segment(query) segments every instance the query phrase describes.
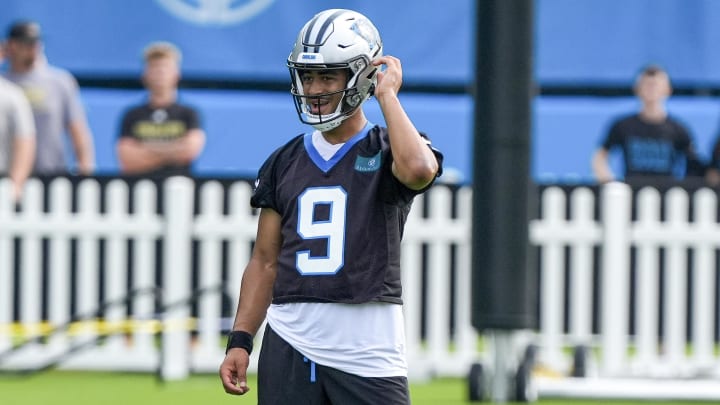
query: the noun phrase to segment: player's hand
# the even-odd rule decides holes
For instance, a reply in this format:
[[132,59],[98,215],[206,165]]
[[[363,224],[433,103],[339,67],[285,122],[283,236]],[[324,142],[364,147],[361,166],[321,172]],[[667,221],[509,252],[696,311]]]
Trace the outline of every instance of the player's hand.
[[249,363],[249,356],[246,350],[239,348],[234,348],[229,351],[220,367],[219,372],[224,389],[226,393],[234,395],[242,395],[248,392],[250,389],[247,384],[247,370]]
[[385,69],[378,72],[377,77],[377,84],[375,90],[375,97],[379,100],[385,96],[397,96],[397,95],[402,84],[402,68],[400,60],[397,58],[389,55],[385,55],[374,60],[372,65],[379,66],[385,65]]

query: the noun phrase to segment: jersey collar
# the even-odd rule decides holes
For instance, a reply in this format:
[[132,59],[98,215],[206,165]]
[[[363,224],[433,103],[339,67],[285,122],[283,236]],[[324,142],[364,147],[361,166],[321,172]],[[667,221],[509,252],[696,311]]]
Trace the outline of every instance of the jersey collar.
[[312,139],[312,132],[304,134],[304,145],[308,154],[311,159],[319,169],[326,173],[333,168],[335,164],[341,160],[354,145],[367,136],[370,130],[375,125],[368,121],[363,129],[348,140],[333,156],[330,160],[324,160],[313,144]]

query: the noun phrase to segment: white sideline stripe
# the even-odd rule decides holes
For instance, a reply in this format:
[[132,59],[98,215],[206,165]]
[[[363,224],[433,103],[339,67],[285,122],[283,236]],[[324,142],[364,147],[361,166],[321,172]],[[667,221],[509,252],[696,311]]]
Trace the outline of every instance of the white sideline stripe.
[[720,400],[720,383],[716,380],[682,380],[678,379],[604,378],[559,378],[535,377],[535,387],[540,398],[580,398],[595,399],[600,398],[622,400],[674,400],[678,401],[685,400],[691,401],[706,400]]

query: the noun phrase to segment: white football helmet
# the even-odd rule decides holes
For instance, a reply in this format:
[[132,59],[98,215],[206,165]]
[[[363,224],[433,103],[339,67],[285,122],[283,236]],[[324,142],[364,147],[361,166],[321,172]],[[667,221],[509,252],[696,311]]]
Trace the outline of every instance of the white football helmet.
[[[338,126],[347,118],[356,112],[358,107],[372,95],[376,84],[378,67],[372,65],[373,60],[382,55],[382,41],[376,28],[370,20],[358,12],[342,9],[330,9],[318,13],[304,25],[299,34],[287,62],[291,77],[291,91],[300,120],[304,123],[309,124],[321,131],[328,131]],[[337,92],[310,96],[304,94],[300,73],[310,69],[320,70],[343,69],[348,70],[348,80],[344,90],[342,100],[332,114],[313,114],[310,105],[312,100],[338,93]]]

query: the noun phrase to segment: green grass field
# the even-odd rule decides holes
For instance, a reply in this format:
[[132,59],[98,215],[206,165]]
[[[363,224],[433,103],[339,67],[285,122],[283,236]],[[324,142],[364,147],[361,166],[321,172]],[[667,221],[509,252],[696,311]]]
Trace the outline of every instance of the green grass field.
[[[256,404],[256,398],[253,391],[242,397],[236,397],[225,394],[217,377],[213,375],[195,375],[183,382],[159,383],[152,375],[140,374],[100,373],[52,371],[28,377],[21,377],[4,374],[0,375],[0,405],[123,405],[166,404],[177,405],[206,404],[220,405],[225,404]],[[465,381],[461,379],[438,379],[426,384],[412,384],[411,389],[413,405],[452,405],[469,404],[466,394],[467,388]],[[558,400],[540,399],[536,404],[545,405],[596,405],[601,404],[624,405],[637,404],[637,401],[628,402]],[[655,402],[645,401],[643,405],[696,405],[699,403],[667,402]],[[250,380],[251,387],[255,387],[255,380]]]

